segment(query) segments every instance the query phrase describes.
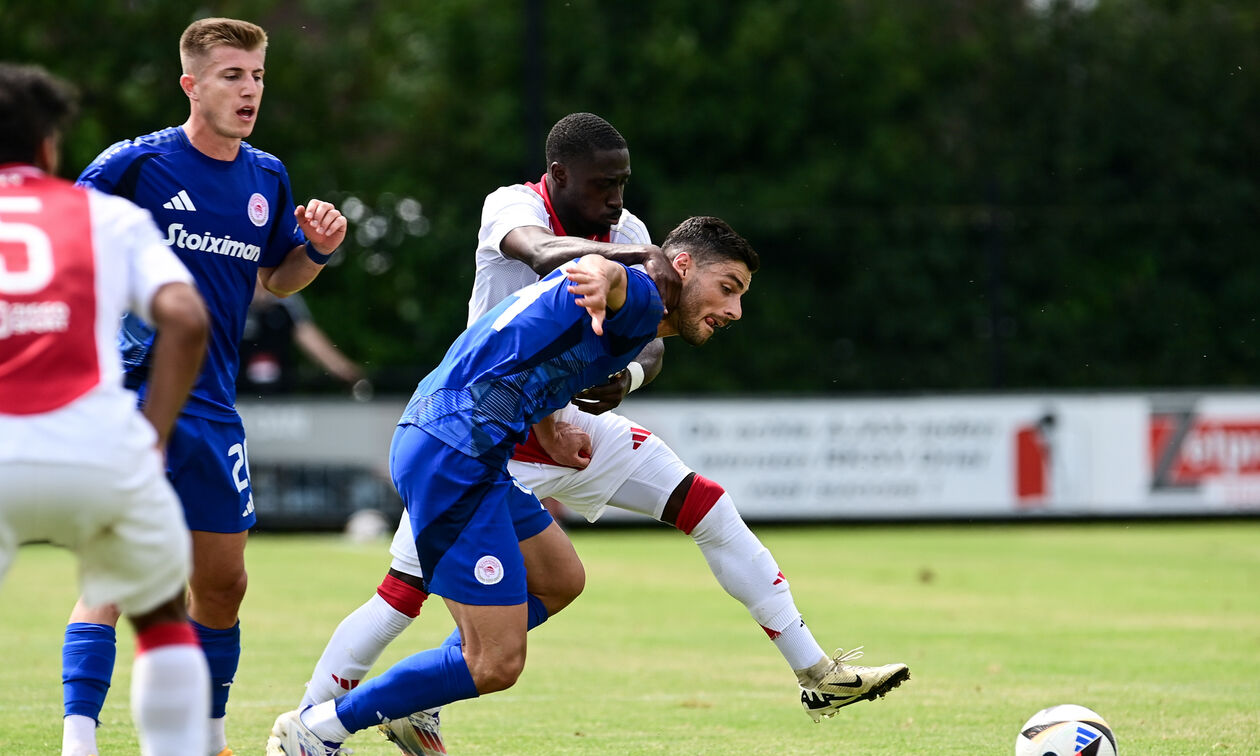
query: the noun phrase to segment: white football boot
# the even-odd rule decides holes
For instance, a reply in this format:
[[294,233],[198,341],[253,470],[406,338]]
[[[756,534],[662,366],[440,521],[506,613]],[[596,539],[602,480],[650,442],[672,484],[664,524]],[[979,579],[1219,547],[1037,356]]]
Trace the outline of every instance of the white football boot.
[[832,659],[823,661],[801,673],[800,699],[806,713],[817,723],[823,718],[832,716],[842,707],[862,701],[871,700],[883,696],[910,677],[907,665],[899,663],[873,667],[852,665],[845,663],[864,655],[860,646],[846,653],[839,649]]
[[393,720],[378,726],[379,730],[405,754],[409,756],[446,756],[447,752],[440,731],[439,708],[415,713],[406,718]]
[[301,722],[299,709],[280,715],[275,722],[266,745],[266,756],[338,756],[351,753],[337,744],[326,742],[321,739]]

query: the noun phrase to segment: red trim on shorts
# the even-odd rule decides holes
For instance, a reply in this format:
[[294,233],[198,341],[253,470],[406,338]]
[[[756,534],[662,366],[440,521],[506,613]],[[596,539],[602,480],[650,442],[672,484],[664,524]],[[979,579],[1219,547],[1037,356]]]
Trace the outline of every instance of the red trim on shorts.
[[419,614],[421,607],[429,594],[393,576],[387,574],[375,592],[393,608],[399,612],[413,619]]
[[726,492],[720,485],[696,473],[686,496],[674,526],[688,535],[707,514],[718,500]]
[[574,466],[564,465],[556,461],[544,450],[531,427],[526,441],[515,446],[512,455],[512,461],[544,464],[575,469],[582,469]]
[[153,649],[166,646],[181,645],[199,645],[199,641],[190,623],[186,621],[174,621],[160,623],[150,626],[136,635],[137,654],[141,654]]
[[559,466],[557,462],[545,451],[537,439],[536,435],[531,427],[525,442],[516,445],[513,450],[512,459],[519,462],[538,463]]

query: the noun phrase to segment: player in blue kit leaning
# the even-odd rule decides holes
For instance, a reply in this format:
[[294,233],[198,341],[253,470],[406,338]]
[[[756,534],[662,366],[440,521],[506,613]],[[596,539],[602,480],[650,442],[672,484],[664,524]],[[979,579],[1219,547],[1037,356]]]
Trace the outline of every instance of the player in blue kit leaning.
[[[239,609],[247,584],[244,556],[247,533],[255,521],[243,426],[234,404],[240,339],[256,279],[275,295],[286,296],[310,284],[346,235],[346,221],[332,204],[314,199],[295,208],[287,172],[280,160],[243,142],[256,123],[263,91],[266,33],[254,23],[211,17],[192,23],[180,36],[181,86],[190,103],[190,116],[184,124],[110,146],[83,172],[78,183],[133,200],[152,214],[170,247],[190,271],[212,317],[206,361],[172,434],[167,453],[167,468],[193,534],[193,561],[188,596],[188,612],[209,663],[212,691],[209,754],[228,755],[224,722],[228,692],[240,659]],[[81,601],[72,612],[63,647],[64,696],[63,756],[95,754],[95,730],[112,674],[118,613],[113,607],[88,608]],[[134,315],[128,315],[120,335],[129,384],[145,399],[147,363],[154,332]]]
[[390,453],[391,476],[405,503],[429,592],[443,596],[463,640],[410,656],[340,698],[285,713],[277,719],[268,743],[268,756],[326,756],[337,753],[351,733],[436,706],[509,688],[525,666],[527,628],[536,622],[537,602],[529,600],[521,542],[544,532],[554,521],[538,499],[508,473],[508,459],[533,426],[542,446],[550,451],[586,434],[567,435],[551,416],[581,391],[622,370],[654,338],[681,334],[690,344],[703,344],[717,329],[742,316],[741,299],[760,263],[754,249],[718,218],[692,218],[682,224],[664,250],[682,283],[677,302],[666,311],[650,275],[597,255],[587,255],[509,296],[471,325],[454,343],[439,366],[421,382],[398,423]]

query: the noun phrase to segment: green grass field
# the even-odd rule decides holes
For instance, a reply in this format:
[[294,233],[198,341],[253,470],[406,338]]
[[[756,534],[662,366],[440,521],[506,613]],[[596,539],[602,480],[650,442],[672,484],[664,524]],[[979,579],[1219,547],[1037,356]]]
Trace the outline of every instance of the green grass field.
[[[690,539],[666,528],[598,531],[578,527],[570,531],[588,569],[588,590],[574,605],[532,634],[526,673],[513,690],[453,705],[442,714],[448,747],[454,756],[597,754],[757,755],[1011,754],[1016,730],[1031,713],[1050,704],[1077,703],[1096,709],[1110,721],[1125,755],[1260,754],[1260,520],[1210,523],[1076,524],[1033,526],[826,526],[758,529],[786,573],[808,623],[825,647],[866,645],[866,662],[905,661],[913,678],[883,700],[852,706],[817,726],[800,710],[792,673],[742,607],[720,591]],[[248,553],[251,583],[243,611],[244,656],[229,706],[228,737],[238,756],[261,753],[273,717],[296,705],[312,664],[337,621],[371,594],[387,563],[387,543],[353,545],[335,537],[261,536],[252,539]],[[0,594],[0,753],[58,753],[60,736],[60,633],[74,597],[75,562],[68,554],[44,546],[23,549]],[[100,733],[102,756],[137,753],[127,702],[132,637],[120,632],[120,662]],[[385,654],[384,663],[437,643],[450,629],[450,617],[438,601],[429,602],[417,623]],[[398,752],[372,730],[346,743],[360,756]]]

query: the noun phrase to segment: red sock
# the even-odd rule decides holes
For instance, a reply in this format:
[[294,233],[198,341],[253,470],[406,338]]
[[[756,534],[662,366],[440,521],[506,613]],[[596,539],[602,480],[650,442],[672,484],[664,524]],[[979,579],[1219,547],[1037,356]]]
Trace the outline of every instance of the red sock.
[[401,613],[411,618],[415,618],[419,613],[422,606],[429,594],[391,575],[387,575],[375,592],[392,607]]
[[684,500],[676,522],[676,528],[689,535],[694,528],[708,513],[725,491],[720,485],[696,473]]
[[183,644],[190,645],[199,645],[198,639],[190,624],[186,621],[173,621],[154,624],[137,634],[136,641],[138,654],[158,647]]

